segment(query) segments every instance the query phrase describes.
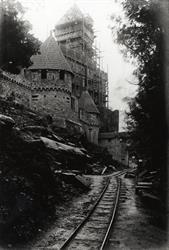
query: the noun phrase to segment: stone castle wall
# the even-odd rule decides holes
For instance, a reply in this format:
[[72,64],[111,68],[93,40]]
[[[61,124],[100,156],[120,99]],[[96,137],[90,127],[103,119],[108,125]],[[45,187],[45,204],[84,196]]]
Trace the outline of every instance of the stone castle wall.
[[86,124],[83,123],[83,127],[86,134],[86,136],[89,142],[93,143],[97,145],[98,144],[98,140],[99,128],[98,126],[90,126]]
[[[98,139],[99,127],[97,115],[93,114],[86,113],[81,116],[80,122],[78,116],[78,104],[77,98],[71,96],[71,92],[69,88],[67,88],[65,81],[58,80],[58,81],[54,83],[49,81],[38,82],[28,81],[18,78],[14,80],[15,77],[11,77],[9,73],[9,76],[0,75],[0,96],[7,98],[8,97],[12,96],[14,100],[23,105],[33,110],[41,112],[44,114],[49,114],[55,119],[64,119],[70,120],[69,125],[71,128],[77,126],[79,131],[85,130],[88,141],[98,145]],[[74,103],[73,107],[72,109],[72,103]],[[81,123],[82,127],[78,124]],[[74,121],[76,124],[75,126]]]
[[9,79],[5,79],[2,77],[0,77],[0,97],[11,98],[9,97],[14,98],[15,101],[21,104],[22,104],[27,107],[30,107],[31,99],[31,89],[27,86],[17,83],[14,81],[10,81]]
[[107,148],[108,152],[112,155],[113,159],[118,161],[127,166],[128,166],[128,152],[126,144],[126,141],[121,140],[118,136],[117,137],[107,138],[99,138],[99,145],[102,147]]
[[89,142],[96,144],[98,144],[99,125],[98,115],[93,113],[88,113],[83,110],[80,110],[80,120],[83,126],[84,130],[86,134],[86,136]]
[[38,71],[27,71],[25,74],[26,77],[32,82],[32,86],[35,87],[40,86],[44,87],[51,86],[64,86],[70,91],[72,91],[72,76],[70,73],[66,72],[64,74],[64,80],[61,81],[60,76],[60,71],[52,70],[46,70],[46,79],[42,79],[41,76],[41,70],[36,70]]
[[[77,102],[75,104],[75,110],[71,110],[71,93],[70,88],[68,88],[64,81],[51,82],[47,81],[41,82],[32,82],[22,79],[22,77],[3,72],[0,76],[0,96],[6,98],[10,97],[14,100],[23,105],[34,110],[47,114],[49,114],[56,118],[60,117],[73,120],[78,122]],[[71,81],[70,74],[66,77]]]
[[44,88],[40,89],[34,89],[32,92],[32,98],[31,107],[33,110],[37,110],[41,112],[49,113],[50,114],[54,117],[60,116],[61,117],[65,117],[67,113],[69,113],[71,109],[71,93],[69,92],[65,92],[61,90],[53,88]]

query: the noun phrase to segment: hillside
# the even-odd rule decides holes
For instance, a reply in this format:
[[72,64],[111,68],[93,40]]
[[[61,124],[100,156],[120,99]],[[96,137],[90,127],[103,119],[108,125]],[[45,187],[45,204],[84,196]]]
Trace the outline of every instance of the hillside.
[[104,151],[100,148],[87,143],[85,137],[81,134],[57,127],[50,116],[44,116],[27,109],[23,106],[13,102],[0,99],[0,186],[0,208],[1,206],[0,221],[1,226],[0,229],[0,243],[27,241],[32,237],[36,235],[38,226],[46,224],[46,227],[52,218],[53,221],[57,204],[61,204],[75,196],[87,191],[89,187],[74,179],[73,175],[62,174],[65,173],[101,173],[105,166],[112,163],[111,157]]

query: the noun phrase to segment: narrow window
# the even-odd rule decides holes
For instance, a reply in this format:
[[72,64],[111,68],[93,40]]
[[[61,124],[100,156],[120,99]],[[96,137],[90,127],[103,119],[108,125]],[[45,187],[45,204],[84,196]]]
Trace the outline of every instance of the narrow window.
[[73,94],[75,90],[75,85],[73,83],[72,85],[72,90]]
[[41,70],[41,79],[46,79],[47,77],[47,71],[45,70]]
[[38,94],[34,94],[33,96],[32,94],[32,98],[38,98],[40,96]]
[[65,76],[65,74],[64,70],[61,70],[60,73],[60,80],[64,80]]
[[73,98],[71,98],[71,108],[74,112],[75,110],[75,99]]

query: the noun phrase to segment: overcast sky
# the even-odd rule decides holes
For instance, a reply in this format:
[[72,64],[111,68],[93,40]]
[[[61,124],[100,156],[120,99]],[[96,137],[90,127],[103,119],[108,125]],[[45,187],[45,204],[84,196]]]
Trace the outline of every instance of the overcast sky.
[[106,72],[108,67],[109,81],[109,106],[113,109],[125,110],[127,106],[123,100],[124,97],[128,96],[133,96],[135,92],[135,87],[127,82],[126,80],[133,81],[132,72],[134,67],[129,63],[125,62],[124,58],[120,52],[117,44],[113,43],[113,40],[110,28],[111,23],[110,16],[113,14],[121,13],[121,10],[118,5],[116,0],[21,0],[24,6],[28,7],[25,18],[29,20],[33,26],[33,32],[42,42],[49,36],[50,32],[54,27],[57,22],[75,2],[84,13],[89,13],[94,21],[94,28],[96,32],[97,38],[97,46],[101,48],[102,53],[103,67]]

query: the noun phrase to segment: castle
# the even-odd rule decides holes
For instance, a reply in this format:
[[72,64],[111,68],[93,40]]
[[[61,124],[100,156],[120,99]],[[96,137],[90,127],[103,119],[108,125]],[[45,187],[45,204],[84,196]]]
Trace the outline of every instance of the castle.
[[98,107],[106,107],[108,103],[108,78],[107,74],[101,70],[93,43],[94,43],[93,21],[90,16],[85,16],[75,4],[64,16],[63,16],[49,36],[40,48],[40,53],[31,57],[32,65],[27,69],[23,69],[20,75],[15,75],[2,71],[0,78],[0,95],[5,97],[13,95],[16,101],[25,105],[33,110],[52,115],[53,119],[65,119],[82,125],[84,131],[89,141],[96,144],[98,143],[99,123],[99,114]]

